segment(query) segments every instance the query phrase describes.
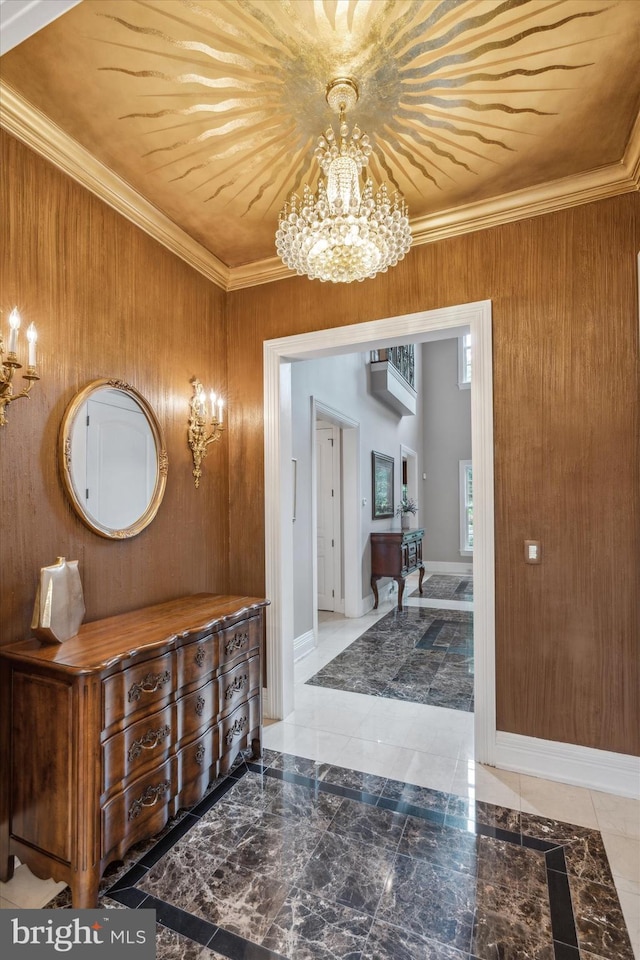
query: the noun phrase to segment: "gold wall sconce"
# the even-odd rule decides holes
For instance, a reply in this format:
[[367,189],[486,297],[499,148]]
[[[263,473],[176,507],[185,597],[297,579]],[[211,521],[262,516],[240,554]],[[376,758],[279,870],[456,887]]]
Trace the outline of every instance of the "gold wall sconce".
[[40,379],[36,371],[36,348],[37,334],[35,326],[32,322],[27,329],[28,353],[28,360],[27,369],[23,377],[27,382],[20,393],[13,394],[13,379],[15,371],[22,368],[22,364],[18,362],[16,350],[19,329],[21,324],[21,318],[17,308],[13,308],[9,317],[9,325],[10,329],[7,354],[4,350],[4,339],[0,331],[0,426],[6,425],[7,421],[5,413],[5,409],[9,403],[28,395],[34,382]]
[[223,401],[211,390],[208,403],[204,388],[200,380],[194,377],[191,382],[194,389],[194,393],[190,401],[190,410],[188,426],[188,444],[192,453],[194,467],[192,472],[197,489],[202,475],[201,466],[202,462],[208,452],[209,445],[214,442],[220,440],[224,429],[223,422]]

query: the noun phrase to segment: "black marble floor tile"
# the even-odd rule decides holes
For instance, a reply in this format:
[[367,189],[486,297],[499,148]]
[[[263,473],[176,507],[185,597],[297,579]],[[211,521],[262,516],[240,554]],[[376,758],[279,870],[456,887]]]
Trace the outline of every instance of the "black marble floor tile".
[[403,804],[445,814],[450,800],[450,795],[430,788],[405,783],[401,781],[388,780],[383,788],[382,797],[398,801]]
[[[429,789],[270,752],[258,764],[241,762],[228,783],[215,786],[213,805],[197,818],[192,812],[167,827],[155,852],[153,840],[135,849],[139,858],[111,871],[110,886],[101,885],[100,906],[125,908],[153,907],[164,926],[158,936],[160,960],[340,960],[632,960],[633,955],[599,832],[445,794]],[[51,907],[69,906],[57,897]]]
[[439,942],[413,934],[399,927],[382,921],[375,920],[361,956],[361,960],[467,960],[467,953],[445,945]]
[[397,852],[406,856],[429,861],[452,870],[473,876],[477,873],[480,838],[470,833],[437,825],[425,820],[408,816],[403,834]]
[[498,827],[513,833],[520,834],[520,812],[511,809],[481,801],[471,800],[467,797],[451,796],[446,811],[445,825],[454,826],[464,829],[468,828],[469,823],[479,823]]
[[344,799],[329,828],[329,832],[337,834],[344,838],[347,842],[353,840],[376,844],[394,852],[398,846],[407,819],[405,815],[393,812],[377,806],[371,806],[354,800]]
[[156,960],[227,960],[222,955],[214,952],[208,948],[158,923],[155,943],[156,947]]
[[417,590],[413,591],[411,596],[422,597],[428,599],[473,600],[473,580],[472,576],[437,574],[432,574],[422,581],[422,594]]
[[373,915],[377,907],[392,867],[394,857],[393,853],[383,848],[353,840],[347,841],[341,836],[327,831],[319,842],[306,866],[297,877],[297,886],[324,899]]
[[420,608],[405,608],[388,613],[306,682],[313,685],[468,711],[472,709],[473,689],[473,661],[472,614],[466,611]]
[[273,922],[263,941],[263,945],[279,953],[297,960],[360,960],[362,950],[372,924],[372,916],[341,904],[323,899],[307,891],[293,888]]
[[398,855],[379,903],[376,919],[399,927],[416,936],[434,940],[467,953],[469,949],[473,924],[475,900],[475,879],[469,876],[427,861]]

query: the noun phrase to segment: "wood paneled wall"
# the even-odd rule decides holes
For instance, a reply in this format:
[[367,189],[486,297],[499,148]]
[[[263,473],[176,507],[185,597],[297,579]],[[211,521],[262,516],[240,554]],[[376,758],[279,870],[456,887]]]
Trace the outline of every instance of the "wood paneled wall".
[[[200,488],[194,489],[186,432],[192,375],[226,393],[224,293],[81,187],[12,138],[2,133],[2,245],[0,279],[0,319],[6,339],[8,311],[16,304],[23,314],[22,347],[26,346],[24,330],[31,320],[38,326],[40,382],[34,386],[30,400],[19,400],[8,407],[8,425],[0,429],[1,622],[0,644],[20,639],[28,633],[39,569],[60,555],[80,561],[88,621],[199,590],[227,592],[228,520],[228,434],[209,451]],[[135,386],[153,406],[165,431],[169,465],[165,497],[154,522],[136,538],[121,542],[104,540],[88,530],[76,516],[64,496],[57,460],[57,436],[64,410],[75,393],[93,379],[105,376],[120,378]]]
[[[373,281],[342,287],[296,278],[232,293],[228,299],[228,371],[233,420],[230,468],[233,497],[230,507],[231,543],[252,543],[252,551],[230,550],[230,589],[260,594],[264,588],[262,340],[478,300],[492,299],[494,343],[497,705],[499,730],[632,754],[640,753],[640,492],[639,351],[636,258],[640,245],[640,195],[633,194],[413,249],[404,262]],[[543,562],[538,566],[524,564],[524,539],[542,540]]]

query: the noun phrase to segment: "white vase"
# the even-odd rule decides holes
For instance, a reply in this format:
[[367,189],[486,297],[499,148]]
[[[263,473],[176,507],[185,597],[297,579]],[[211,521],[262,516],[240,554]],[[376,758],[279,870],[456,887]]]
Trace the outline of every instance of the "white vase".
[[401,530],[409,530],[411,523],[411,515],[409,512],[401,514]]

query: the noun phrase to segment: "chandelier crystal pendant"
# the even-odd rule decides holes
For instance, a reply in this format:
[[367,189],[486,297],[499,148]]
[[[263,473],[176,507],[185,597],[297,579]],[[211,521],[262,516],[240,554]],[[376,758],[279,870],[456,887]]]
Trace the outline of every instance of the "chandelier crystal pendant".
[[411,244],[411,234],[406,203],[397,191],[391,198],[384,182],[376,192],[372,180],[366,179],[361,190],[360,174],[368,164],[372,150],[368,136],[355,125],[350,136],[345,113],[357,103],[359,94],[356,82],[350,78],[339,78],[328,83],[326,97],[329,106],[339,114],[339,137],[331,126],[319,138],[314,154],[322,171],[315,194],[308,185],[304,185],[302,198],[292,193],[281,212],[276,237],[277,252],[285,264],[299,274],[323,281],[342,282],[362,281],[386,270],[404,257]]

